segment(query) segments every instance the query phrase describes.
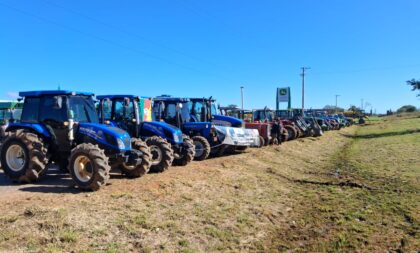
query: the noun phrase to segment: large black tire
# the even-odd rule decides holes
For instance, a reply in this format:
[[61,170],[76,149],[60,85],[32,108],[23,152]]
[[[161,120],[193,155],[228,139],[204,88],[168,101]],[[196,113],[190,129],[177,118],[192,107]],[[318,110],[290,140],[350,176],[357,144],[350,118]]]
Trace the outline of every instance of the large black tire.
[[1,150],[1,164],[4,171],[5,175],[15,182],[24,183],[30,183],[37,180],[46,173],[48,161],[48,150],[40,137],[33,133],[22,130],[17,130],[17,131],[8,133],[3,143]]
[[288,133],[287,139],[288,141],[296,139],[298,136],[298,134],[296,130],[293,126],[287,125],[285,126],[284,126]]
[[147,146],[148,145],[152,157],[151,162],[151,166],[150,171],[155,172],[162,172],[168,169],[171,165],[174,159],[174,156],[173,151],[170,144],[164,139],[158,136],[151,136],[153,137],[149,137],[146,141]]
[[235,148],[237,149],[235,150],[240,151],[246,151],[247,150],[249,146],[239,146]]
[[142,161],[140,165],[136,166],[127,166],[123,163],[124,164],[119,165],[119,168],[124,175],[130,178],[137,178],[147,174],[150,169],[152,156],[150,152],[149,148],[146,143],[139,139],[134,138],[133,140],[132,138],[132,149],[138,150],[143,153]]
[[282,143],[283,142],[289,141],[288,136],[288,132],[284,126],[282,129],[281,136]]
[[181,166],[185,166],[191,162],[192,161],[193,161],[195,154],[195,146],[191,138],[185,135],[183,135],[183,144],[182,151],[174,160],[174,165]]
[[194,160],[201,161],[207,159],[210,154],[211,150],[211,147],[207,139],[201,136],[193,136],[192,139],[195,146],[195,153]]
[[78,187],[79,189],[97,191],[108,182],[110,177],[109,173],[112,167],[109,164],[109,160],[102,149],[97,145],[89,143],[84,143],[78,145],[72,149],[69,161],[68,169],[72,178]]

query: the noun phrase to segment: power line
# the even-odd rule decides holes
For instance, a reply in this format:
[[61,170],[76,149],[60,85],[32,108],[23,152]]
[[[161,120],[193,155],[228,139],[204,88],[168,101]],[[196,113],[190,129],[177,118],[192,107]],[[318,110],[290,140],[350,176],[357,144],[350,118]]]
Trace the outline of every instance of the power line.
[[388,70],[403,69],[420,67],[420,64],[415,64],[411,65],[404,65],[396,66],[378,67],[374,67],[362,69],[349,70],[339,71],[318,72],[311,73],[311,75],[322,75],[341,74],[359,73],[362,72],[371,72]]
[[141,54],[149,58],[164,62],[170,64],[195,72],[199,73],[214,76],[218,75],[214,74],[196,69],[182,64],[177,63],[159,56],[157,56],[141,50],[127,46],[117,42],[101,37],[91,33],[86,32],[70,26],[62,24],[57,22],[35,14],[29,12],[24,10],[19,9],[1,2],[0,1],[0,5],[5,7],[9,9],[22,14],[39,20],[71,31],[85,35],[85,36],[93,38],[123,49]]
[[191,59],[212,65],[217,66],[216,64],[195,56],[190,55],[182,51],[166,45],[151,39],[139,34],[120,27],[103,21],[96,18],[94,18],[70,8],[48,1],[44,0],[43,2],[47,4],[66,11],[91,21],[97,23],[125,34],[128,35],[135,37],[142,40],[154,45],[160,47],[178,54]]

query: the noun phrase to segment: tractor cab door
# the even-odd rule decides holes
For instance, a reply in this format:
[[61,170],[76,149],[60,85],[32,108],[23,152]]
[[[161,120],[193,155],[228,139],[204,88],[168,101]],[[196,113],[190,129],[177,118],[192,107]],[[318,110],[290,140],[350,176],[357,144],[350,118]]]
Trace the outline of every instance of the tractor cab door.
[[[64,122],[68,121],[67,102],[67,96],[46,96],[41,98],[39,109],[39,122],[43,124],[49,131],[52,136],[53,145],[55,150],[66,152],[71,149],[68,139],[69,130],[67,126],[65,126]],[[23,108],[28,108],[29,104],[28,104]],[[24,103],[29,102],[27,98]]]

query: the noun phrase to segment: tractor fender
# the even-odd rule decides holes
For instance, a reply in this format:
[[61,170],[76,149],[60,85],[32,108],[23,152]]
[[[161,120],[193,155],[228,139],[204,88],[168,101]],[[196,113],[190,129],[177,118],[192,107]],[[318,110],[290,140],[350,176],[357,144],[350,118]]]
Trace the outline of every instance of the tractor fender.
[[44,125],[43,124],[27,123],[12,123],[10,124],[9,124],[5,131],[5,132],[18,130],[21,129],[26,129],[39,135],[43,137],[50,138],[53,136],[49,129]]
[[231,127],[242,127],[243,125],[243,121],[240,119],[234,118],[234,117],[219,115],[213,115],[212,123],[216,124],[215,125]]

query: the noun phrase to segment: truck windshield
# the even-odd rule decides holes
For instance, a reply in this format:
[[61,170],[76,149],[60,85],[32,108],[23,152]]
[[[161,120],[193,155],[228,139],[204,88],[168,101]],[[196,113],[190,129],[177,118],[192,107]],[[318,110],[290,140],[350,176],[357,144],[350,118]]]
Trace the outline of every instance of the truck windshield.
[[69,114],[70,118],[73,118],[75,122],[90,123],[99,123],[99,120],[96,112],[94,103],[92,97],[72,96],[69,99]]

